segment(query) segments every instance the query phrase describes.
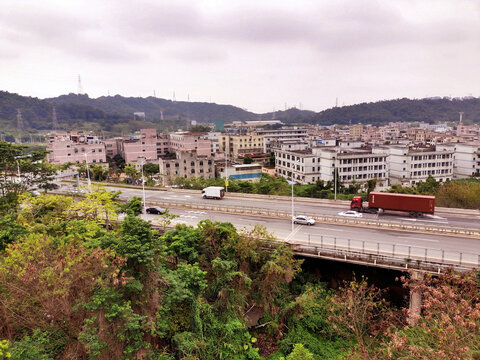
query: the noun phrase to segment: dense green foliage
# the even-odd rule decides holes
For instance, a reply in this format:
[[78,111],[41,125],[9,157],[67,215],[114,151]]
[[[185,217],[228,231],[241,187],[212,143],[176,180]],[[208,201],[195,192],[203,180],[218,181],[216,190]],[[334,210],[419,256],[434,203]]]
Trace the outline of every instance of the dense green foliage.
[[[276,178],[266,174],[262,174],[260,180],[256,182],[233,179],[229,179],[228,190],[230,192],[291,196],[292,191],[292,187],[285,178],[281,177]],[[319,180],[314,184],[306,185],[294,184],[293,188],[294,196],[299,197],[307,197],[327,199],[333,199],[335,195],[333,182],[326,182]],[[180,177],[171,179],[172,183],[180,188],[200,190],[208,186],[225,186],[225,179],[219,178],[204,179],[202,178],[193,178],[187,179]],[[337,183],[337,199],[342,200],[350,200],[353,196],[361,191],[361,183],[353,184],[346,187],[339,182]]]
[[398,185],[393,185],[388,192],[413,194],[434,195],[436,198],[436,205],[439,206],[455,208],[476,209],[480,209],[480,178],[473,178],[448,181],[444,183],[437,182],[433,177],[429,176],[425,182],[420,182],[411,187],[405,187]]
[[335,107],[316,114],[310,119],[310,123],[326,125],[331,125],[336,124],[343,125],[360,123],[365,124],[384,125],[390,122],[426,122],[430,123],[441,122],[456,122],[459,118],[458,112],[463,111],[468,122],[480,123],[480,99],[476,98],[466,99],[451,99],[447,98],[439,99],[426,99],[412,100],[404,98],[402,99],[390,100],[339,107]]
[[[11,201],[14,210],[0,213],[4,218],[0,224],[3,242],[0,251],[0,341],[0,356],[16,359],[189,359],[194,360],[239,359],[366,359],[422,358],[429,359],[470,359],[479,351],[480,299],[478,280],[472,272],[461,276],[449,272],[444,278],[428,277],[421,283],[404,280],[405,284],[421,292],[425,301],[424,314],[417,325],[406,327],[404,317],[396,319],[392,310],[382,298],[382,292],[362,280],[349,282],[336,291],[330,290],[316,278],[301,274],[301,263],[283,243],[279,243],[262,227],[239,231],[230,223],[201,222],[195,227],[180,225],[161,234],[151,228],[151,224],[137,217],[129,216],[119,224],[115,223],[118,194],[98,189],[79,200],[55,195],[32,196],[26,193]],[[15,226],[7,221],[15,218]]]

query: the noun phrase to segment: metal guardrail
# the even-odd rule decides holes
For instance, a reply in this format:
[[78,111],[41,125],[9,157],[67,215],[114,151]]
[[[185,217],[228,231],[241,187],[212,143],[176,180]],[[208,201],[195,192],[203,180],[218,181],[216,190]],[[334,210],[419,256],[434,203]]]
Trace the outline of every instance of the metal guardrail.
[[[311,216],[319,222],[328,223],[332,223],[350,226],[359,226],[395,229],[415,232],[424,232],[448,235],[460,235],[476,237],[480,240],[480,229],[474,229],[462,228],[451,226],[441,225],[433,225],[415,224],[409,221],[384,221],[376,219],[368,219],[348,218],[337,216],[321,215],[323,216]],[[207,210],[226,213],[250,215],[260,215],[275,218],[280,218],[291,219],[291,213],[283,211],[276,211],[266,208],[238,207],[239,206],[231,207],[219,205],[201,204],[171,201],[151,201],[150,203],[156,205],[166,207],[188,208],[192,209]]]
[[417,269],[435,272],[440,272],[448,268],[453,268],[460,271],[480,268],[480,254],[474,254],[455,251],[451,251],[421,247],[361,240],[346,239],[335,237],[320,236],[313,239],[313,244],[310,238],[309,243],[295,241],[289,243],[290,247],[298,254],[315,257],[339,260],[356,263],[400,269]]

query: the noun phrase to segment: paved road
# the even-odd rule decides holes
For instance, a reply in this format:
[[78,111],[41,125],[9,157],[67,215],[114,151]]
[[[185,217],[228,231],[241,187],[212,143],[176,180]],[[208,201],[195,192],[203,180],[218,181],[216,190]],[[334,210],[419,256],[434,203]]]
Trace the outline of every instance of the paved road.
[[[165,201],[201,204],[217,204],[222,206],[237,207],[244,207],[269,210],[291,212],[291,201],[287,197],[283,200],[271,199],[268,200],[256,198],[244,198],[232,195],[224,197],[222,200],[206,200],[201,198],[200,191],[197,192],[177,190],[173,191],[164,191],[146,190],[146,202]],[[386,213],[379,216],[378,219],[389,221],[412,222],[428,225],[434,224],[454,226],[458,227],[480,229],[480,215],[470,216],[442,212],[438,212],[434,215],[427,215],[423,218],[416,219],[408,217],[403,213]],[[310,202],[294,199],[294,211],[296,215],[303,214],[301,215],[317,216],[326,215],[333,216],[348,209],[345,203],[335,204],[330,204]],[[109,190],[118,190],[122,191],[121,199],[128,199],[134,196],[142,196],[142,191],[139,189],[120,188],[108,187]],[[364,218],[369,219],[374,219],[376,214],[363,214]]]
[[[475,239],[456,236],[447,236],[399,231],[337,225],[319,223],[311,227],[300,225],[295,225],[294,232],[291,231],[291,221],[284,219],[274,219],[266,217],[219,213],[199,210],[193,210],[171,207],[171,212],[180,216],[172,223],[184,223],[190,225],[195,225],[203,219],[230,222],[240,229],[244,228],[248,229],[257,224],[263,225],[278,238],[296,242],[301,242],[313,244],[331,244],[335,243],[340,246],[345,246],[349,245],[354,248],[365,248],[370,250],[393,251],[415,255],[422,256],[425,248],[429,249],[429,255],[457,258],[461,252],[463,258],[470,262],[478,263],[480,251],[480,239]],[[214,204],[235,207],[245,207],[290,212],[291,208],[290,199],[280,200],[267,200],[227,196],[221,200],[205,200],[200,197],[200,192],[184,191],[163,191],[145,190],[147,205],[152,202],[159,201],[177,203]],[[441,215],[429,216],[422,219],[413,219],[397,214],[385,214],[381,216],[381,220],[404,221],[416,221],[427,224],[435,223],[453,226],[474,227],[479,227],[479,219],[446,213]],[[345,210],[344,204],[321,204],[294,200],[295,214],[318,215],[335,215]],[[142,196],[142,189],[118,188],[109,187],[108,190],[122,190],[121,198],[127,200],[134,196]],[[159,216],[153,215],[144,215],[145,218],[155,223]],[[367,218],[374,218],[374,214],[363,214]]]
[[[318,223],[314,226],[296,225],[292,234],[290,220],[220,213],[198,210],[176,209],[172,207],[171,212],[180,216],[173,220],[173,225],[180,223],[194,226],[200,221],[206,219],[213,221],[230,222],[240,229],[250,230],[254,225],[263,225],[278,238],[292,242],[301,242],[314,245],[322,243],[331,245],[335,243],[339,246],[347,247],[349,238],[351,248],[366,249],[373,251],[379,250],[385,252],[394,251],[423,257],[427,248],[429,257],[434,256],[441,258],[443,249],[445,258],[458,259],[461,252],[464,261],[478,263],[480,252],[480,240],[462,237],[413,233],[408,232],[344,226]],[[157,224],[159,215],[143,215],[145,219]]]

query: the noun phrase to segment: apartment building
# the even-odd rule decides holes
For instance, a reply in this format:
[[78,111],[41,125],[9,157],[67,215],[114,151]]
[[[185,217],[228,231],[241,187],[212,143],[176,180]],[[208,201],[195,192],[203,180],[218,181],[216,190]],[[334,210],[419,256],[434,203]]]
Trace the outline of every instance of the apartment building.
[[303,140],[308,138],[308,131],[306,128],[290,127],[282,127],[284,128],[273,130],[258,130],[254,132],[258,135],[263,136],[263,153],[269,153],[273,151],[272,144],[286,141],[297,140]]
[[141,129],[139,137],[132,137],[127,140],[123,140],[120,144],[120,154],[124,159],[126,163],[132,162],[136,162],[141,158],[149,160],[157,159],[157,136],[156,129]]
[[322,171],[325,180],[333,180],[333,168],[338,168],[338,173],[337,175],[343,184],[347,185],[354,182],[359,183],[364,183],[372,179],[377,179],[379,187],[383,187],[388,186],[388,171],[387,162],[388,152],[385,148],[371,148],[345,149],[336,152],[336,157],[334,151],[327,152],[322,156],[321,165],[326,169]]
[[453,164],[454,150],[450,149],[431,147],[426,147],[410,148],[398,146],[391,146],[389,149],[389,176],[391,184],[400,184],[404,186],[411,186],[421,181],[425,181],[430,175],[438,181],[447,181],[453,179]]
[[480,145],[476,144],[453,143],[451,144],[447,144],[437,145],[437,150],[454,151],[453,170],[453,177],[457,179],[466,178],[473,176],[480,176]]
[[123,142],[123,138],[119,137],[116,137],[118,138],[108,139],[103,141],[105,145],[106,151],[106,156],[112,158],[116,156],[117,155],[121,155],[121,143]]
[[207,156],[211,154],[211,140],[205,138],[206,133],[200,132],[180,132],[176,133],[169,134],[170,141],[169,146],[169,151],[173,153],[180,151],[194,151],[200,156]]
[[388,186],[387,150],[381,148],[349,149],[343,149],[339,147],[319,147],[315,148],[302,150],[293,150],[279,149],[275,151],[276,161],[276,175],[291,178],[302,184],[309,184],[314,183],[319,180],[328,181],[333,181],[335,175],[334,170],[337,169],[337,175],[342,183],[346,185],[353,183],[365,183],[371,179],[375,179],[379,180],[379,186]]
[[219,136],[219,152],[226,152],[230,158],[238,158],[240,155],[258,153],[264,153],[264,140],[263,135],[258,135],[254,133],[250,133],[245,135],[231,135],[223,134]]
[[357,125],[353,125],[349,126],[349,134],[351,139],[356,139],[360,140],[362,136],[363,128],[364,128],[362,124],[355,124]]
[[193,177],[206,179],[215,177],[214,157],[210,154],[206,155],[200,155],[194,150],[180,150],[176,152],[176,159],[170,159],[162,158],[158,159],[160,174],[164,176],[170,183],[177,177],[182,177],[187,179]]
[[276,176],[281,176],[287,179],[291,179],[301,184],[310,184],[314,183],[318,180],[320,180],[320,174],[319,159],[317,155],[313,153],[311,148],[302,150],[282,149],[277,149],[274,151],[275,155],[275,172]]
[[56,164],[64,164],[69,162],[76,163],[81,163],[86,161],[90,164],[95,162],[106,166],[106,156],[105,145],[95,135],[79,133],[75,131],[68,133],[58,133],[54,132],[50,133],[47,148],[49,152],[47,156],[47,161]]
[[156,148],[157,146],[157,158],[158,158],[165,155],[169,152],[170,144],[170,140],[168,135],[162,134],[158,134],[157,137]]

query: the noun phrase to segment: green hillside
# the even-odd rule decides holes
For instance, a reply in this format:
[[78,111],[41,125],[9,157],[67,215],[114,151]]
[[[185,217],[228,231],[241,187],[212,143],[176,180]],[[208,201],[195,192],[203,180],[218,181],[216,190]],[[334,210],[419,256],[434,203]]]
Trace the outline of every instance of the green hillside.
[[[279,119],[288,124],[319,124],[324,125],[357,123],[381,125],[391,122],[458,122],[459,112],[464,112],[464,123],[480,123],[480,98],[446,98],[411,100],[407,99],[399,99],[332,108],[317,113],[310,111],[293,108],[272,113],[256,114],[234,106],[211,103],[173,101],[152,97],[144,98],[124,97],[119,95],[95,98],[91,98],[87,95],[70,94],[48,99],[41,99],[0,91],[0,133],[4,136],[23,136],[53,129],[53,106],[55,106],[59,130],[78,130],[102,132],[106,135],[118,135],[149,127],[156,128],[160,131],[173,131],[181,128],[186,129],[189,120],[195,120],[201,123],[211,123],[217,120],[222,120],[226,122]],[[23,132],[19,132],[17,126],[17,109],[21,111],[23,122]],[[140,121],[132,116],[134,112],[145,112],[146,121]]]

